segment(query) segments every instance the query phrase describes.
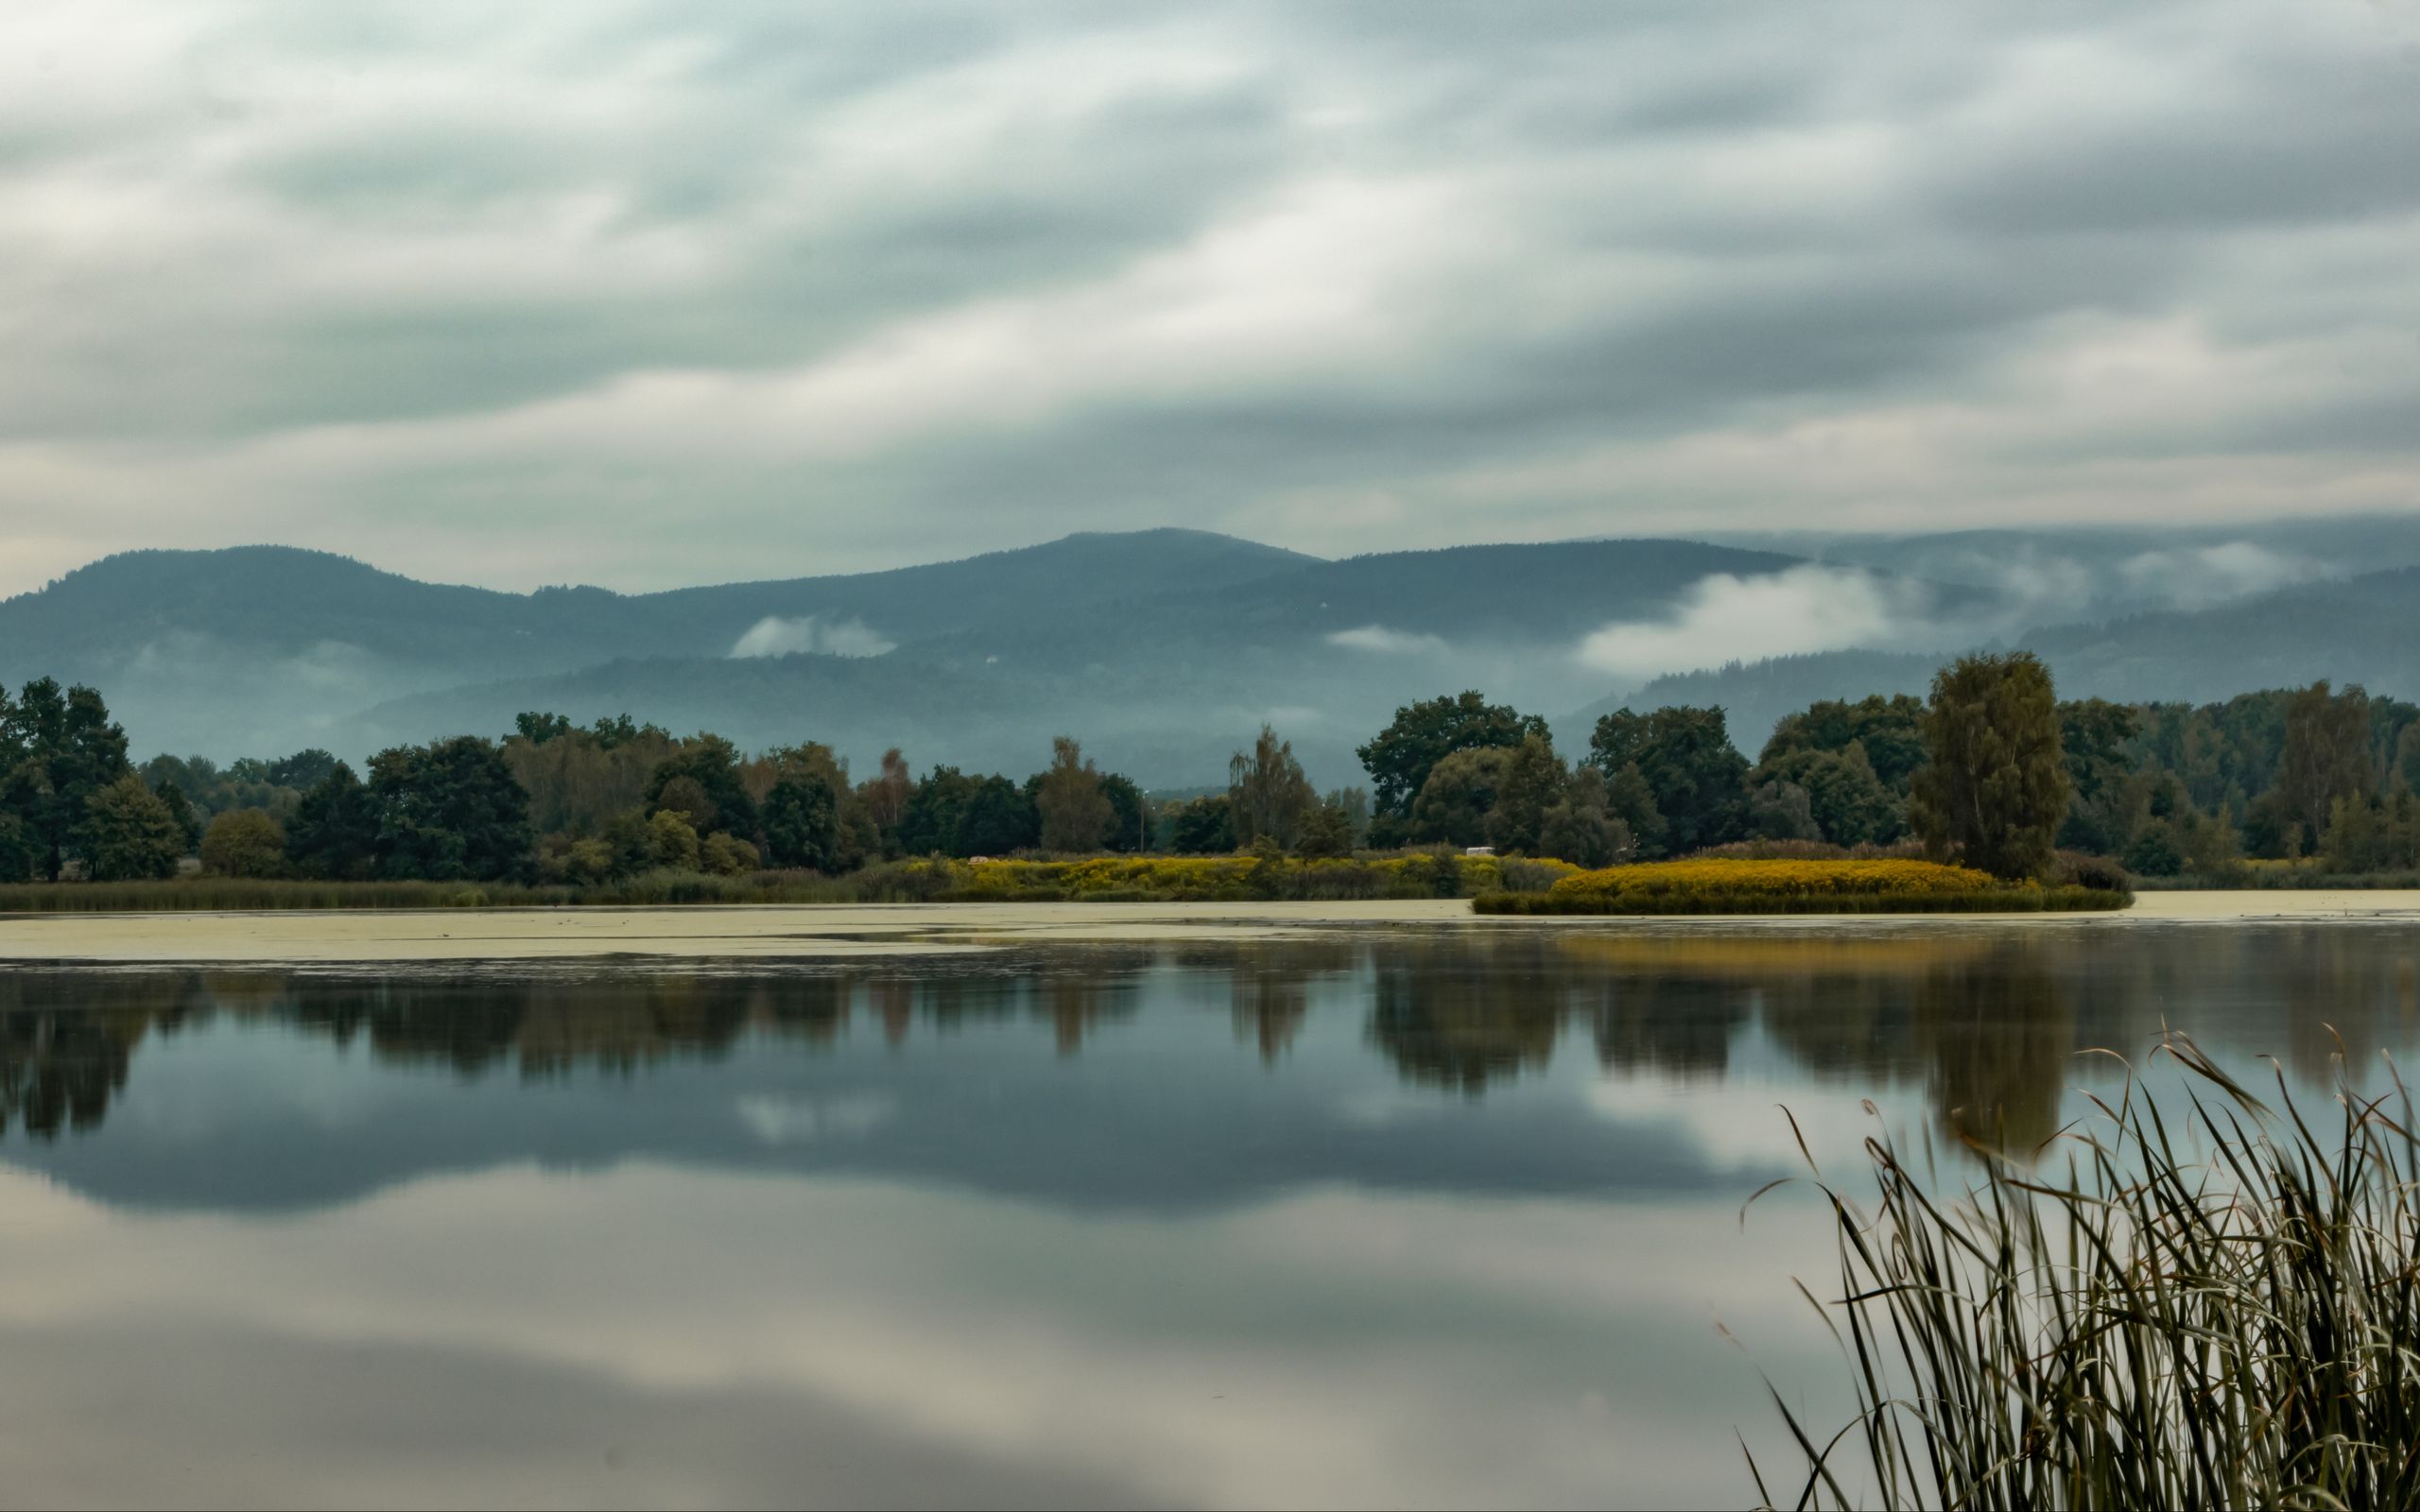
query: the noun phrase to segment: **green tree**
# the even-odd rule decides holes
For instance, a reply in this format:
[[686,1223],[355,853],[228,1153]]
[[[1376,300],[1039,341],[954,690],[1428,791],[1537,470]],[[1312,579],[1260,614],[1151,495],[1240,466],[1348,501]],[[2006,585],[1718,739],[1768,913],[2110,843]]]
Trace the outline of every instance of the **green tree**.
[[264,809],[239,809],[217,815],[211,822],[199,845],[199,858],[204,870],[216,875],[242,878],[270,878],[285,874],[286,860],[286,835],[283,827]]
[[1000,856],[1034,848],[1040,839],[1040,816],[1031,799],[1017,785],[1005,777],[995,775],[977,780],[968,795],[951,853],[966,857],[980,855]]
[[186,850],[191,850],[199,847],[204,832],[204,823],[182,787],[175,781],[166,781],[156,785],[155,790],[177,822],[185,839]]
[[1484,822],[1485,841],[1500,850],[1538,854],[1546,813],[1567,799],[1571,777],[1547,736],[1533,733],[1525,737],[1506,764],[1501,782]]
[[717,832],[700,841],[699,862],[700,869],[712,875],[724,876],[739,875],[755,870],[761,858],[755,847],[724,832]]
[[1312,808],[1304,822],[1296,846],[1297,853],[1308,859],[1348,856],[1354,848],[1353,824],[1350,815],[1342,803],[1332,799],[1322,799]]
[[786,776],[777,782],[765,800],[762,814],[768,855],[774,866],[786,868],[804,868],[831,874],[839,871],[841,833],[838,806],[829,784],[809,775]]
[[718,735],[701,734],[684,743],[683,749],[657,764],[643,799],[649,811],[661,807],[665,788],[684,778],[694,782],[704,801],[706,812],[690,816],[701,833],[721,829],[746,838],[755,836],[761,830],[758,815],[743,782],[738,753],[730,741]]
[[1230,759],[1229,796],[1236,846],[1249,849],[1265,837],[1283,850],[1292,850],[1300,837],[1302,826],[1319,800],[1289,744],[1279,739],[1270,726],[1264,724],[1250,754],[1238,751]]
[[379,823],[376,806],[350,766],[340,762],[323,781],[303,796],[287,833],[288,860],[307,875],[338,880],[355,880],[368,876],[375,862]]
[[1635,849],[1628,825],[1612,815],[1610,798],[1602,773],[1583,764],[1573,772],[1563,799],[1542,816],[1536,854],[1591,868],[1606,867],[1631,858]]
[[1841,750],[1798,749],[1761,764],[1750,780],[1758,783],[1780,782],[1805,790],[1812,821],[1824,838],[1837,845],[1887,844],[1899,839],[1905,831],[1904,805],[1868,763],[1862,742],[1852,741]]
[[1926,718],[1930,762],[1915,776],[1910,816],[1930,850],[2006,879],[2045,874],[2052,859],[2055,834],[2066,812],[2070,784],[2063,754],[2056,697],[2048,669],[2030,652],[1965,657],[1937,673]]
[[493,880],[516,874],[527,867],[533,851],[527,796],[494,742],[464,735],[421,747],[400,747],[378,752],[370,763],[369,794],[378,820],[376,846],[379,868],[389,877],[440,880]]
[[2290,696],[2286,709],[2284,738],[2273,798],[2284,823],[2295,832],[2300,853],[2316,849],[2341,800],[2367,801],[2377,787],[2371,747],[2371,701],[2360,687],[2349,687],[2338,696],[2325,679]]
[[2144,791],[2134,780],[2135,765],[2128,748],[2142,733],[2142,719],[2137,710],[2097,698],[2060,704],[2059,713],[2063,747],[2073,796],[2057,839],[2061,847],[2106,856],[2122,852],[2143,817]]
[[0,883],[23,883],[31,876],[39,857],[38,850],[22,822],[14,814],[0,812]]
[[1196,797],[1177,811],[1173,824],[1172,844],[1175,850],[1187,854],[1230,854],[1237,849],[1230,799],[1223,794]]
[[1820,840],[1823,833],[1814,816],[1807,790],[1796,783],[1772,779],[1749,789],[1746,826],[1748,835],[1763,840]]
[[1729,742],[1725,713],[1721,709],[1671,706],[1642,716],[1625,709],[1601,717],[1592,734],[1590,761],[1612,782],[1627,767],[1635,766],[1647,785],[1663,826],[1662,847],[1677,856],[1740,837],[1746,828],[1748,763]]
[[1150,808],[1142,792],[1132,781],[1121,774],[1108,773],[1100,778],[1101,792],[1111,806],[1112,819],[1104,844],[1108,850],[1130,853],[1149,850],[1152,848],[1153,829]]
[[1436,763],[1413,805],[1410,819],[1411,835],[1419,841],[1470,847],[1487,843],[1489,818],[1513,764],[1515,751],[1502,747],[1456,750]]
[[84,685],[64,689],[47,678],[27,682],[13,705],[0,697],[0,756],[8,765],[0,772],[0,811],[16,816],[45,877],[57,881],[89,816],[92,797],[131,772],[124,730],[111,720],[99,693]]
[[91,793],[86,799],[86,816],[78,832],[78,848],[93,881],[157,880],[173,877],[184,850],[183,833],[167,807],[130,767],[121,777]]
[[1407,820],[1435,765],[1453,752],[1474,748],[1516,747],[1530,735],[1548,735],[1544,719],[1521,714],[1508,705],[1490,705],[1477,690],[1400,707],[1392,722],[1373,741],[1357,748],[1357,754],[1371,777],[1374,820]]
[[1666,826],[1655,803],[1653,791],[1635,761],[1611,771],[1588,763],[1589,769],[1598,771],[1604,785],[1608,815],[1624,828],[1637,854],[1651,859],[1665,854]]
[[953,766],[937,765],[911,790],[902,807],[897,841],[903,855],[960,854],[957,842],[966,809],[976,786],[976,781]]
[[1116,816],[1095,764],[1083,757],[1079,741],[1064,735],[1054,737],[1052,762],[1034,781],[1033,798],[1040,823],[1039,839],[1042,850],[1062,852],[1089,853],[1103,849]]
[[559,713],[537,712],[524,712],[515,716],[515,730],[518,736],[535,747],[572,733],[575,728],[568,717]]
[[2126,869],[2139,876],[2165,878],[2177,876],[2187,868],[2187,859],[2174,825],[2167,818],[2152,818],[2142,824],[2126,846],[2120,858]]
[[339,763],[334,753],[313,747],[268,764],[266,777],[269,784],[290,790],[299,795],[325,781]]
[[696,829],[685,816],[676,808],[663,808],[651,815],[648,822],[648,858],[651,865],[660,868],[681,871],[697,871],[700,862],[700,840]]
[[1876,779],[1896,797],[1905,798],[1914,772],[1927,756],[1923,729],[1925,706],[1921,699],[1906,695],[1870,696],[1857,701],[1820,701],[1780,721],[1759,757],[1758,765],[1771,769],[1782,759],[1798,752],[1844,753],[1852,745],[1862,746]]

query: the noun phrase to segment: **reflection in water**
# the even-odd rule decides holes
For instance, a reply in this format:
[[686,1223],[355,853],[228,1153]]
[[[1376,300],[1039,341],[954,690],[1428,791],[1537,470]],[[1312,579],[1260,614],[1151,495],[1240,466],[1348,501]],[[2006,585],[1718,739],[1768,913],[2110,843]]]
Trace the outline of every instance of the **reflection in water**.
[[1788,1281],[1833,1264],[1824,1212],[1776,1196],[1742,1233],[1737,1204],[1797,1160],[1773,1103],[1790,1105],[1820,1160],[1852,1163],[1872,1097],[1888,1122],[2033,1145],[2077,1111],[2069,1087],[2118,1074],[2092,1045],[2138,1054],[2172,1022],[2239,1062],[2273,1051],[2305,1084],[2330,1079],[2339,1039],[2356,1057],[2420,1043],[2420,935],[2390,927],[2181,928],[2003,927],[1530,930],[1035,951],[691,971],[594,968],[410,972],[39,970],[0,973],[0,1411],[14,1430],[0,1457],[14,1501],[798,1503],[1732,1504],[1750,1500],[1731,1432],[1772,1429],[1758,1373],[1820,1382],[1832,1351]]
[[2277,1054],[2306,1085],[2325,1081],[2341,1046],[2360,1063],[2408,1040],[2420,1023],[2420,947],[2399,932],[2304,925],[2271,929],[1567,936],[1540,932],[1388,941],[1253,942],[1161,950],[1101,947],[976,964],[925,962],[734,976],[696,972],[403,975],[371,982],[303,972],[17,971],[0,980],[0,1131],[49,1140],[99,1127],[148,1038],[222,1022],[268,1022],[344,1046],[365,1040],[377,1063],[547,1079],[585,1068],[627,1075],[666,1060],[719,1057],[748,1034],[812,1048],[836,1044],[862,1022],[893,1048],[977,1024],[1037,1024],[1063,1057],[1136,1017],[1158,985],[1205,983],[1222,994],[1237,1040],[1275,1069],[1315,1011],[1358,1010],[1367,1042],[1408,1085],[1475,1097],[1551,1065],[1567,1025],[1586,1030],[1608,1074],[1720,1084],[1749,1029],[1789,1057],[1793,1075],[1831,1085],[1922,1086],[1940,1126],[2025,1149],[2053,1133],[2080,1050],[2109,1047],[2137,1057],[2167,1025],[2257,1017],[2260,1051]]

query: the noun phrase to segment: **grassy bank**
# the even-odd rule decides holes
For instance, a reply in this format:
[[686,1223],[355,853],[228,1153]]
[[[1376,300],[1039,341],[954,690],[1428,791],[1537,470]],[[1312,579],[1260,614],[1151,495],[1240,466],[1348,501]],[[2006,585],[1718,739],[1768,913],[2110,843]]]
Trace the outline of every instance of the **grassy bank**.
[[1788,860],[1724,858],[1632,865],[1572,874],[1542,892],[1481,894],[1474,902],[1476,912],[1497,915],[1622,915],[1971,913],[2123,909],[2132,900],[2128,892],[2008,883],[1973,869],[1910,859]]
[[0,914],[601,906],[605,907],[925,902],[1334,901],[1471,897],[1478,893],[1537,893],[1579,869],[1563,862],[1424,853],[1347,858],[1111,856],[1071,860],[899,861],[835,878],[805,871],[762,871],[728,877],[662,870],[591,885],[536,885],[509,883],[339,882],[197,877],[162,882],[23,884],[0,885]]
[[2181,1038],[2161,1047],[2184,1071],[2191,1100],[2165,1118],[2139,1088],[2065,1138],[2051,1160],[1993,1158],[1969,1190],[1939,1194],[1882,1139],[1868,1142],[1879,1209],[1871,1216],[1821,1180],[1840,1232],[1839,1298],[1822,1309],[1838,1333],[1859,1411],[1841,1434],[1800,1424],[1774,1394],[1806,1459],[1779,1482],[1755,1477],[1768,1506],[2374,1507],[2420,1503],[2420,1293],[2412,1264],[2420,1246],[2420,1158],[2408,1094],[2371,1102],[2340,1086],[2336,1115],[2308,1123],[2285,1094],[2273,1111]]

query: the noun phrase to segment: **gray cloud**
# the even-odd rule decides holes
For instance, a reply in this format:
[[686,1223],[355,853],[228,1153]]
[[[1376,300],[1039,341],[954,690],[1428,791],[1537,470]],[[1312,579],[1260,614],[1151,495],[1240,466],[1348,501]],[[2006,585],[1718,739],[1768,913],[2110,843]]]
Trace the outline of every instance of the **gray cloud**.
[[32,0],[10,9],[0,69],[0,591],[15,591],[112,548],[276,540],[349,551],[414,574],[520,586],[572,577],[628,587],[880,565],[1084,529],[1186,523],[1320,550],[1690,529],[2191,519],[2420,506],[2409,405],[2420,392],[2420,286],[2408,266],[2420,217],[2420,19],[2362,3],[2038,7],[1999,13],[1855,6],[1720,19],[1691,6],[1451,6],[694,8],[659,4],[298,8],[211,0]]

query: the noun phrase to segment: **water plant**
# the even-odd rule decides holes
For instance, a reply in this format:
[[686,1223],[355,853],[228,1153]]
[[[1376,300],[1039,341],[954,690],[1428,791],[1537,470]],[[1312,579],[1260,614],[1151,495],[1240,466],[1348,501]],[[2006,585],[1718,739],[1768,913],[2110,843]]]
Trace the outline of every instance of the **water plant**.
[[1805,1463],[1792,1480],[1776,1484],[1749,1457],[1765,1505],[2003,1508],[2397,1506],[2420,1503],[2420,1150],[2400,1076],[2384,1097],[2362,1096],[2338,1058],[2337,1116],[2308,1122],[2280,1077],[2273,1109],[2182,1036],[2169,1036],[2154,1055],[2182,1068],[2184,1100],[2168,1112],[2130,1073],[2124,1092],[2039,1151],[2012,1155],[1977,1147],[1982,1170],[1954,1195],[1938,1196],[1884,1137],[1865,1143],[1880,1204],[1871,1216],[1817,1177],[1838,1224],[1841,1296],[1820,1309],[1840,1343],[1858,1408],[1848,1427],[1821,1438],[1773,1396]]

